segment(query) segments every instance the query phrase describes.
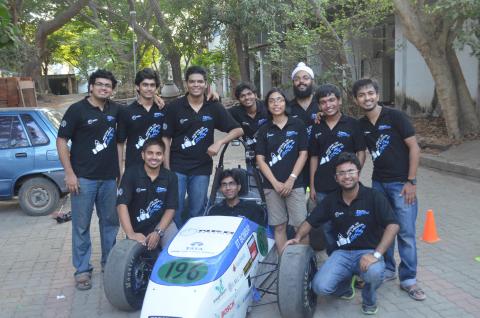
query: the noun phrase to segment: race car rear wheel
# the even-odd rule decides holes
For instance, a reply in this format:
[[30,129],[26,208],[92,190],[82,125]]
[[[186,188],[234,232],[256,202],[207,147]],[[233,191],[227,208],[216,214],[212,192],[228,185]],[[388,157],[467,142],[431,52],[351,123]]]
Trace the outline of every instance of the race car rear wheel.
[[310,246],[297,244],[299,245],[289,245],[284,251],[281,257],[279,265],[277,290],[278,304],[281,315],[285,318],[309,318],[313,316],[317,301],[317,297],[312,288],[312,281],[317,269],[316,259],[314,252]]
[[109,255],[104,271],[104,289],[106,297],[113,306],[121,310],[128,311],[134,311],[141,308],[150,276],[157,254],[152,251],[148,251],[146,247],[133,240],[126,239],[116,243]]

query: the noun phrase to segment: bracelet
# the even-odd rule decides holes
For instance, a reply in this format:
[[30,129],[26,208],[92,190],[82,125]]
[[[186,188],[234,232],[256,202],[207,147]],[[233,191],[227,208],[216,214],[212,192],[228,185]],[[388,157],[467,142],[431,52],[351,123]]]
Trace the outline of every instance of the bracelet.
[[291,177],[295,179],[297,179],[297,176],[295,174],[291,173],[290,176]]

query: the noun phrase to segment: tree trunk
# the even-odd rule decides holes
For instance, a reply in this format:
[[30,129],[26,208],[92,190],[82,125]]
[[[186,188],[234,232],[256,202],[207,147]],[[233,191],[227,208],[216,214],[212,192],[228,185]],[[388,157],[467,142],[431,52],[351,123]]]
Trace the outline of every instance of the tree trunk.
[[175,84],[180,91],[184,91],[183,78],[181,68],[181,58],[180,54],[172,54],[167,57],[167,58],[172,68],[172,74],[173,80]]
[[246,82],[250,81],[249,74],[249,69],[247,55],[249,53],[244,50],[244,45],[243,38],[241,32],[237,29],[232,29],[232,30],[234,37],[235,49],[237,57],[237,61],[240,73],[241,80]]

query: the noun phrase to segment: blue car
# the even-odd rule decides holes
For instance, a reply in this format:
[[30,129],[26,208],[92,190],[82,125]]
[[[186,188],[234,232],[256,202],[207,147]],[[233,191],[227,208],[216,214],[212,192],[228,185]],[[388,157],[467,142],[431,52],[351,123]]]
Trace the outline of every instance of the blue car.
[[56,148],[56,137],[63,115],[58,110],[47,108],[0,108],[0,200],[9,200],[18,195],[20,206],[26,214],[34,216],[47,215],[54,211],[58,205],[61,196],[68,192],[64,180],[64,170],[61,164]]

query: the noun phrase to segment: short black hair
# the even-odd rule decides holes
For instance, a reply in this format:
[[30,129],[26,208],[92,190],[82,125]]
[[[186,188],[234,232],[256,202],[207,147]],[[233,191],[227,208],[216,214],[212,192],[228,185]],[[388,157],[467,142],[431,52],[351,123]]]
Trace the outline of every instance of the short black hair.
[[145,141],[142,148],[142,152],[145,152],[147,148],[154,145],[158,145],[162,150],[164,153],[165,149],[165,144],[161,139],[153,138]]
[[227,169],[222,171],[218,180],[219,184],[218,185],[220,188],[221,184],[222,180],[223,180],[228,177],[232,177],[237,184],[237,185],[241,185],[240,175],[236,169]]
[[339,154],[335,163],[335,169],[340,165],[346,163],[352,163],[356,166],[358,170],[361,170],[361,165],[359,160],[356,154],[348,152],[343,152]]
[[264,99],[265,103],[269,116],[271,117],[271,114],[269,109],[268,108],[268,101],[271,95],[276,92],[280,94],[285,100],[286,107],[285,108],[285,114],[289,114],[287,105],[288,101],[288,100],[285,93],[280,88],[274,87],[266,94],[265,101]]
[[97,78],[102,78],[110,80],[112,83],[112,89],[115,89],[117,82],[112,72],[102,69],[97,69],[97,70],[90,74],[88,81],[89,86],[95,84]]
[[207,80],[207,73],[206,69],[202,67],[197,65],[193,65],[193,66],[188,67],[185,73],[185,81],[188,81],[190,75],[195,74],[201,74],[206,82]]
[[235,97],[238,99],[241,93],[246,89],[247,89],[253,92],[254,93],[256,93],[256,89],[254,85],[252,83],[246,82],[240,82],[236,87],[234,93]]
[[143,80],[147,79],[151,79],[154,80],[157,88],[160,86],[160,80],[157,72],[154,70],[150,68],[145,68],[137,72],[135,79],[135,85],[139,86]]
[[369,86],[373,86],[377,94],[379,91],[379,86],[377,81],[373,79],[369,78],[363,78],[359,80],[355,81],[352,87],[352,93],[354,98],[358,97],[357,96],[358,91],[362,88]]
[[327,97],[333,94],[338,99],[342,98],[341,97],[341,93],[337,86],[328,83],[326,84],[321,85],[316,89],[315,96],[316,97],[314,97],[316,101],[320,101],[321,98]]

